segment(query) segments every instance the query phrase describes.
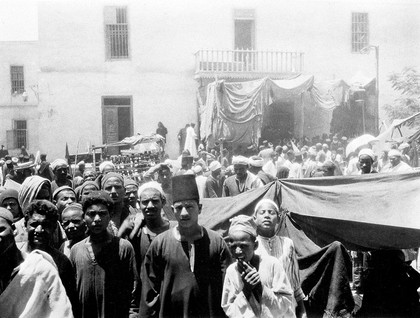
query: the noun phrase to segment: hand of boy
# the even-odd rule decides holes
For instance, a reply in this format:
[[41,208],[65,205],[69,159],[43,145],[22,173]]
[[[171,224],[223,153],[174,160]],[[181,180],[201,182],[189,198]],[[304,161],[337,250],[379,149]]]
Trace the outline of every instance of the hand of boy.
[[258,301],[260,300],[262,293],[262,286],[260,276],[257,270],[252,266],[246,262],[242,262],[243,270],[241,275],[244,283],[244,291],[245,295],[250,295],[251,291],[255,295]]

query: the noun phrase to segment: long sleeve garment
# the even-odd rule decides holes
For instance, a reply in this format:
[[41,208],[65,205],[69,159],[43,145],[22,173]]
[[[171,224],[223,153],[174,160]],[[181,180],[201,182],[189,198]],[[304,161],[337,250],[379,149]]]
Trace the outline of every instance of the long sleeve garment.
[[118,318],[128,317],[129,313],[131,299],[131,295],[135,281],[137,277],[134,252],[133,247],[127,240],[113,237],[111,241],[105,243],[99,251],[93,250],[89,237],[74,245],[71,250],[70,259],[75,269],[77,286],[80,305],[83,318]]
[[257,240],[259,243],[256,253],[260,255],[269,255],[274,257],[280,260],[283,266],[290,283],[293,290],[296,302],[303,300],[305,296],[301,288],[301,282],[299,273],[299,269],[297,257],[293,242],[290,238],[282,237],[276,235],[270,238],[258,236]]
[[291,287],[281,263],[279,260],[268,255],[261,256],[258,270],[263,288],[262,297],[259,303],[252,293],[248,300],[243,292],[244,283],[235,262],[228,267],[226,274],[223,287],[222,306],[225,312],[228,317],[235,317],[252,318],[256,317],[263,318],[280,318],[284,317],[291,318],[295,317],[294,308],[294,304]]
[[214,231],[203,228],[203,236],[192,244],[180,240],[176,233],[176,227],[157,236],[152,242],[144,260],[141,274],[142,288],[139,317],[225,317],[221,305],[221,297],[224,273],[231,259],[227,246],[222,237]]

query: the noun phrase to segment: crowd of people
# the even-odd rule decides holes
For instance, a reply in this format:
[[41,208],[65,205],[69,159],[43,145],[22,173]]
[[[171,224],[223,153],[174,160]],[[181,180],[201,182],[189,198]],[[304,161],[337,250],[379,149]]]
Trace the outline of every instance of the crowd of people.
[[[99,171],[80,162],[73,170],[65,159],[57,159],[50,163],[41,154],[41,162],[36,166],[9,156],[1,159],[3,183],[0,192],[0,317],[279,317],[308,317],[304,301],[309,298],[302,290],[296,253],[292,239],[278,235],[282,211],[274,201],[263,199],[257,203],[252,216],[240,215],[232,218],[227,238],[199,224],[202,199],[235,196],[279,179],[319,177],[411,170],[406,144],[401,146],[403,150],[393,149],[380,158],[367,146],[351,154],[345,154],[346,139],[333,135],[331,139],[309,145],[309,140],[285,140],[283,145],[275,146],[265,140],[258,149],[248,149],[241,154],[232,155],[225,149],[206,149],[196,145],[193,127],[188,124],[181,156],[173,160],[167,159],[154,165],[134,179],[116,172],[119,161],[104,161],[99,166]],[[353,257],[356,274],[360,274],[367,255],[355,250]],[[415,297],[405,302],[415,307],[419,301]],[[339,317],[350,317],[352,310],[345,310]],[[356,275],[354,286],[358,288],[362,279]],[[167,131],[163,124],[158,127],[165,136]]]

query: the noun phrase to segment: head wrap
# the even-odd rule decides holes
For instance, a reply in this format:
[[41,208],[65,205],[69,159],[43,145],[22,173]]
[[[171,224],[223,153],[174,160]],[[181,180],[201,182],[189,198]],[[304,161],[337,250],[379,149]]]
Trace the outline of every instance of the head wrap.
[[210,171],[213,172],[217,170],[217,169],[221,169],[222,166],[221,165],[218,161],[212,161],[209,166]]
[[391,149],[388,153],[388,157],[396,156],[401,157],[402,157],[402,155],[400,151],[395,149]]
[[142,193],[147,189],[154,189],[160,192],[162,196],[164,196],[164,192],[161,186],[158,182],[154,181],[150,181],[152,182],[148,182],[141,185],[138,190],[138,197],[140,198]]
[[58,167],[64,166],[63,167],[67,168],[69,167],[67,161],[63,159],[58,159],[54,160],[51,164],[51,167],[54,172]]
[[254,237],[257,237],[256,226],[254,219],[252,217],[245,215],[239,215],[230,219],[231,225],[230,225],[228,233],[230,234],[235,232],[240,231],[244,232]]
[[328,144],[325,143],[321,146],[324,148],[329,148]]
[[100,173],[103,173],[104,168],[109,165],[113,167],[114,171],[115,169],[115,165],[110,161],[106,161],[102,162],[99,166],[99,169]]
[[264,161],[263,158],[262,158],[258,156],[253,156],[249,158],[249,165],[255,167],[261,167],[264,165]]
[[254,209],[254,214],[256,214],[259,209],[264,203],[268,203],[272,205],[275,209],[278,214],[279,212],[279,208],[278,206],[273,200],[269,199],[261,199],[256,205]]
[[282,148],[283,152],[285,152],[289,149],[288,148],[287,146],[283,146]]
[[193,167],[192,170],[195,174],[197,174],[201,172],[202,172],[203,169],[202,168],[200,165],[197,165]]
[[99,186],[98,186],[97,182],[93,181],[85,181],[84,183],[75,189],[76,197],[77,195],[78,200],[80,200],[83,193],[84,188],[89,185],[91,185],[95,186],[96,190],[99,190]]
[[83,213],[82,205],[79,203],[72,203],[68,205],[67,205],[63,211],[62,210],[62,214],[63,214],[68,211],[71,210],[79,210]]
[[61,192],[65,190],[67,190],[73,192],[76,196],[76,192],[69,186],[62,186],[58,188],[54,191],[52,196],[53,200],[56,200],[57,195]]
[[124,187],[126,188],[128,186],[133,185],[137,187],[138,189],[138,185],[136,181],[132,179],[128,178],[124,178]]
[[402,150],[406,148],[408,148],[411,146],[406,142],[402,143],[398,148],[400,150]]
[[360,151],[358,155],[358,159],[359,158],[362,156],[369,156],[372,160],[373,161],[374,161],[375,155],[373,151],[374,150],[368,149],[370,148],[366,148],[361,150]]
[[16,199],[17,202],[18,200],[18,191],[14,189],[7,189],[2,192],[1,191],[0,198],[0,205],[3,204],[3,201],[10,198]]
[[172,178],[173,203],[185,200],[195,200],[199,201],[199,194],[195,177],[195,175],[185,174],[184,175],[176,176]]
[[51,188],[51,184],[49,180],[38,176],[30,176],[25,179],[21,186],[18,196],[19,205],[21,206],[22,211],[26,211],[27,208],[31,202],[35,199],[43,185],[46,184]]
[[83,177],[79,176],[77,176],[73,178],[73,183],[74,187],[76,187],[80,186],[83,182],[84,181]]
[[1,207],[0,208],[0,218],[1,218],[5,220],[10,224],[14,223],[13,222],[13,215],[8,209]]
[[83,165],[85,165],[85,162],[83,160],[81,161],[77,164],[78,166]]
[[120,181],[123,186],[124,184],[124,180],[122,175],[118,173],[114,172],[110,172],[108,173],[102,177],[101,184],[101,188],[103,189],[106,182],[107,181],[111,178],[116,178]]
[[242,156],[234,156],[232,159],[232,164],[235,165],[243,165],[247,166],[248,164],[248,159],[246,157]]

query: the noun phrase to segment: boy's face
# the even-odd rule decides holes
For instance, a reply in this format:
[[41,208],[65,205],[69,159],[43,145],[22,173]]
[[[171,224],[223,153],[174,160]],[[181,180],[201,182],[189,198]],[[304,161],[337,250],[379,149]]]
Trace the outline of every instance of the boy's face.
[[253,258],[254,252],[258,245],[258,243],[252,239],[249,234],[242,231],[237,231],[229,234],[229,246],[233,257],[237,259],[241,259],[244,261],[249,262]]

